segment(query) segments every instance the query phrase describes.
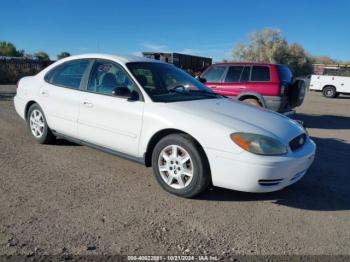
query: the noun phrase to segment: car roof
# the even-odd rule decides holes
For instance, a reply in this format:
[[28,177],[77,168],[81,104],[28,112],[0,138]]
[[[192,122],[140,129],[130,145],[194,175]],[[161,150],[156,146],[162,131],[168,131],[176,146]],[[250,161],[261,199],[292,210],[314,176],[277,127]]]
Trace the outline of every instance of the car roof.
[[216,63],[212,65],[215,66],[221,66],[238,65],[255,65],[270,66],[274,66],[279,64],[268,63],[256,62],[219,62],[221,63]]
[[165,63],[162,61],[156,60],[148,58],[136,56],[122,55],[107,54],[99,53],[88,53],[90,54],[86,54],[74,55],[66,58],[63,60],[67,61],[79,59],[104,59],[111,60],[124,64],[131,62],[150,62]]

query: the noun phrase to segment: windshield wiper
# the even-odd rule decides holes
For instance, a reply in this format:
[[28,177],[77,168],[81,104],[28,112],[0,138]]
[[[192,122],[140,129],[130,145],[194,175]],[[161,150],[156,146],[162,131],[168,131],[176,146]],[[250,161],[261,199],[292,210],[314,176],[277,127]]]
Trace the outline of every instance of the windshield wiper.
[[209,97],[222,97],[227,98],[227,96],[226,96],[212,92],[203,90],[188,90],[191,92],[196,92],[200,93],[204,95],[207,95]]
[[171,92],[175,93],[188,95],[192,95],[192,94],[188,92],[188,91],[185,87],[181,85],[178,85],[176,86],[169,89],[168,88],[168,92],[170,92],[171,94]]

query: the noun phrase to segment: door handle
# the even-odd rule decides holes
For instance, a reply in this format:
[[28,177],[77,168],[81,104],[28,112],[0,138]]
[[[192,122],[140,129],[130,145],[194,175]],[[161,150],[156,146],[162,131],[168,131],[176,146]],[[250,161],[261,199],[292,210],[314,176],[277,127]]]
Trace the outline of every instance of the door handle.
[[84,106],[92,108],[90,107],[93,107],[93,104],[92,103],[88,101],[84,101],[83,104]]
[[47,97],[49,96],[49,93],[46,91],[41,91],[42,96]]
[[246,89],[246,87],[244,86],[239,86],[238,89]]

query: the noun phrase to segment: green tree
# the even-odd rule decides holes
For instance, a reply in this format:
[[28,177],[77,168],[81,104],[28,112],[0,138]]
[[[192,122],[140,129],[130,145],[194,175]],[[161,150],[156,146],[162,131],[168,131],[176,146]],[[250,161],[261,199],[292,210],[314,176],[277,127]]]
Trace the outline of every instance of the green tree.
[[271,29],[268,28],[252,33],[249,38],[249,42],[237,45],[233,50],[233,58],[240,61],[244,60],[257,62],[274,63],[286,64],[291,68],[295,76],[306,75],[312,73],[312,67],[313,59],[304,49],[301,45],[295,43],[289,44],[279,29]]
[[50,60],[49,56],[46,52],[42,51],[40,51],[36,53],[35,52],[34,57],[40,60],[46,61]]
[[71,54],[67,52],[61,52],[61,53],[57,55],[57,58],[58,60],[61,59],[71,56]]
[[24,54],[24,50],[17,50],[16,46],[13,44],[9,42],[4,41],[0,41],[0,56],[5,56],[22,57]]

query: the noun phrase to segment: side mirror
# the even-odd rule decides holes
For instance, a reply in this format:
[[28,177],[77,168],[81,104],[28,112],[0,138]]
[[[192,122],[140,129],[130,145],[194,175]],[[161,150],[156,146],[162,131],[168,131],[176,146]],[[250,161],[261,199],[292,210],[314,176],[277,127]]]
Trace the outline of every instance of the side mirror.
[[130,93],[129,99],[128,97],[128,101],[132,102],[135,101],[139,101],[140,97],[138,92],[134,90]]
[[208,81],[204,78],[198,77],[198,79],[201,83],[205,83]]
[[130,90],[126,87],[122,86],[120,87],[114,88],[112,92],[113,95],[116,96],[125,97],[129,97],[131,93]]

